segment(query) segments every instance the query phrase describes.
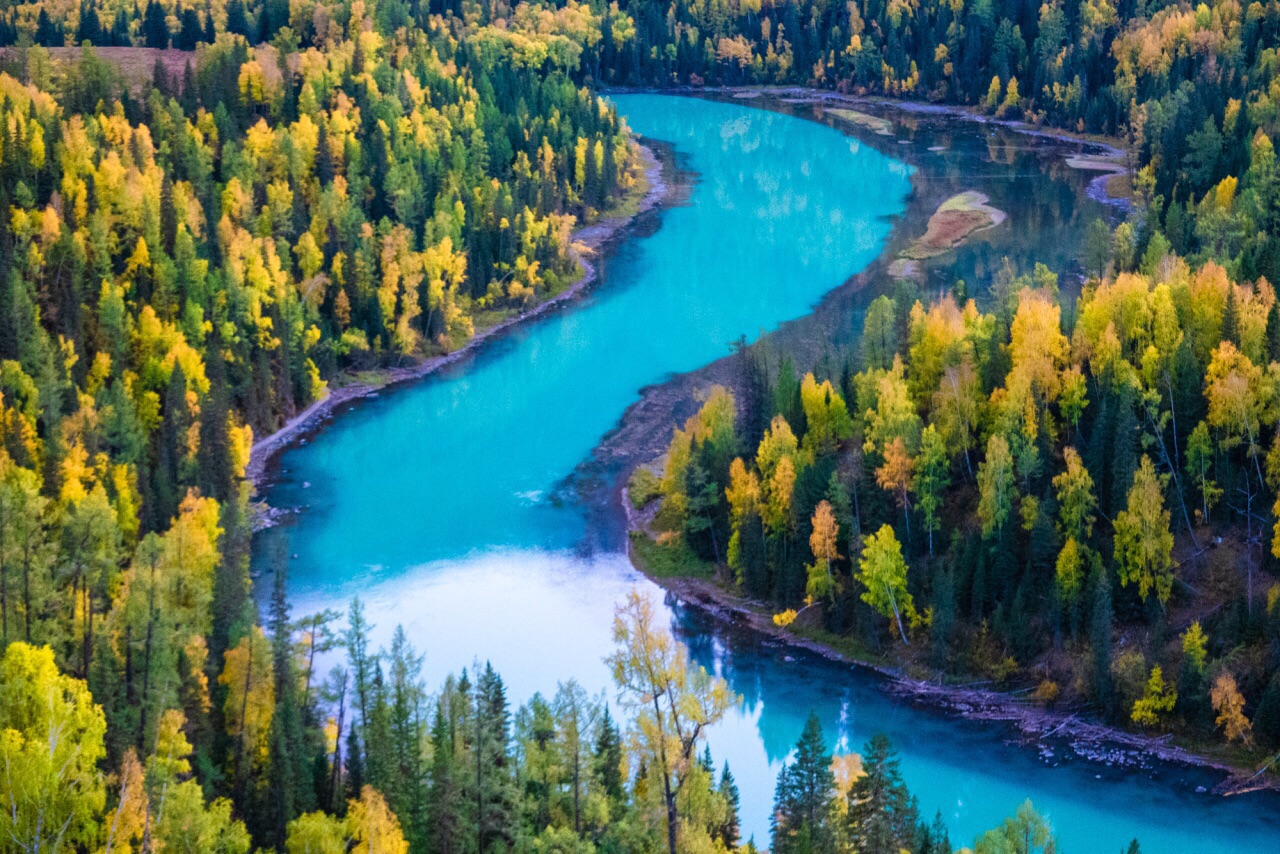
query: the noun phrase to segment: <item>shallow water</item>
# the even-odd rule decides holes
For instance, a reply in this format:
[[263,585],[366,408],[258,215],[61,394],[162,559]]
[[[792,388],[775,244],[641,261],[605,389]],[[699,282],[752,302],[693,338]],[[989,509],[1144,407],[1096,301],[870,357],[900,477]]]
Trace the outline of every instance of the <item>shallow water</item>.
[[[656,232],[630,241],[608,260],[601,284],[585,300],[485,346],[477,355],[415,386],[362,403],[281,461],[280,476],[266,496],[274,506],[305,508],[290,524],[263,533],[254,544],[259,569],[289,555],[291,596],[298,613],[339,606],[359,593],[383,643],[399,623],[426,658],[429,683],[476,660],[492,660],[517,702],[573,677],[593,691],[606,689],[612,606],[633,585],[661,595],[614,550],[583,550],[587,514],[563,483],[645,386],[725,355],[729,342],[807,313],[822,295],[868,265],[879,252],[910,190],[910,167],[822,124],[741,105],[654,95],[627,95],[615,99],[633,127],[647,137],[671,143],[697,177],[688,205],[664,211]],[[1273,817],[1277,800],[1248,797],[1228,801],[1194,794],[1181,771],[1162,769],[1160,780],[1081,763],[1050,768],[1031,750],[1004,745],[1005,728],[967,723],[902,703],[879,690],[876,677],[819,658],[777,648],[672,603],[672,622],[699,660],[726,676],[745,702],[710,738],[717,761],[728,759],[741,788],[744,828],[766,842],[774,780],[812,707],[842,749],[857,749],[874,731],[888,731],[903,752],[903,770],[925,813],[942,810],[958,841],[967,841],[1030,797],[1051,817],[1068,851],[1117,850],[1137,835],[1145,852],[1273,850],[1279,823],[1247,815],[1265,804]],[[983,241],[959,254],[956,264],[980,276],[1000,253],[1019,255],[1062,249],[1084,227],[1073,206],[1079,183],[1038,172],[1030,185],[1018,173],[1024,158],[1009,146],[986,148],[980,131],[969,129],[921,169],[944,184],[971,168],[992,185],[993,204],[1004,194],[1051,202],[1052,212],[1035,206],[996,244]],[[931,144],[939,132],[927,123],[910,132]]]

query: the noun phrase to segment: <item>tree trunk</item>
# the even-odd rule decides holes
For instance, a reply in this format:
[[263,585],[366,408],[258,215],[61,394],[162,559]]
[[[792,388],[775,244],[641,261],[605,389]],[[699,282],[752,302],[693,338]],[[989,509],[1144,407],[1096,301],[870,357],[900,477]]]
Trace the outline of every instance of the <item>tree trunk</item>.
[[891,588],[887,588],[888,590],[896,622],[900,632],[901,637],[905,645],[909,646],[909,642],[905,634],[899,610],[896,601],[896,597],[894,596]]
[[31,609],[30,582],[30,554],[24,550],[23,572],[25,637],[26,642],[31,643]]
[[671,788],[668,775],[664,770],[664,793],[667,809],[669,854],[678,854],[677,846],[678,813],[674,793]]

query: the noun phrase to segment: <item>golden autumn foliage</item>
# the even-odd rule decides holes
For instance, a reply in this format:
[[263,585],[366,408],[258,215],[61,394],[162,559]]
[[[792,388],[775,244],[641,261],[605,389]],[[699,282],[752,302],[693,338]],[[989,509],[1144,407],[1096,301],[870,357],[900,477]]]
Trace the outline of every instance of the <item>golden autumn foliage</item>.
[[236,742],[236,755],[251,763],[261,763],[267,761],[269,745],[268,740],[275,701],[273,669],[269,643],[260,628],[255,626],[241,638],[238,644],[226,652],[224,667],[217,681],[227,689],[224,710],[227,733]]

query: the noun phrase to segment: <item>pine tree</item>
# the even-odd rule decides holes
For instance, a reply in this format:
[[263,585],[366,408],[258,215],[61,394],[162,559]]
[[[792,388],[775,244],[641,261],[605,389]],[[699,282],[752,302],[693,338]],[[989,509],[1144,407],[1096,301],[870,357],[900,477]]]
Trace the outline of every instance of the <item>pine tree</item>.
[[180,8],[177,16],[180,22],[180,30],[174,41],[174,47],[186,51],[194,50],[202,40],[204,35],[202,26],[198,13],[194,7]]
[[517,812],[515,802],[514,781],[510,759],[510,716],[503,682],[491,665],[487,663],[476,682],[472,726],[470,798],[478,851],[488,851],[499,845],[511,846],[515,836]]
[[79,23],[75,37],[77,45],[87,41],[95,45],[102,43],[103,35],[99,18],[94,4],[88,3],[82,3],[80,12]]
[[[369,650],[369,634],[374,627],[365,621],[363,604],[358,597],[353,597],[348,611],[348,628],[344,636],[344,644],[347,650],[360,716],[360,726],[367,725],[372,705],[373,678],[377,663],[377,655]],[[349,751],[348,762],[354,757]]]
[[1113,617],[1110,587],[1104,571],[1098,566],[1094,572],[1093,587],[1094,591],[1090,637],[1093,661],[1092,688],[1095,702],[1107,717],[1111,716],[1113,709],[1111,674],[1112,622]]
[[427,812],[427,821],[431,838],[437,851],[455,852],[464,850],[471,837],[465,835],[463,816],[463,778],[466,774],[465,762],[460,761],[460,736],[454,712],[466,702],[465,691],[449,677],[437,702],[431,734],[432,750],[432,764],[429,772],[430,784],[430,799]]
[[296,668],[294,663],[292,636],[286,590],[287,562],[279,559],[275,567],[270,619],[275,700],[275,708],[271,720],[268,810],[273,813],[270,826],[263,829],[280,847],[284,846],[288,824],[301,814],[315,808],[315,794],[311,784],[310,761],[304,729]]
[[815,713],[811,712],[795,750],[795,759],[779,773],[772,820],[772,851],[776,854],[821,854],[835,851],[835,831],[833,824],[835,781],[820,722]]
[[1229,342],[1239,348],[1240,344],[1239,311],[1234,284],[1227,284],[1227,295],[1222,320],[1221,341]]
[[226,6],[226,32],[243,36],[252,41],[251,30],[243,0],[230,0]]
[[1113,516],[1126,507],[1129,491],[1133,484],[1138,465],[1138,447],[1139,425],[1135,408],[1135,393],[1132,385],[1124,383],[1116,397],[1115,408],[1114,436],[1106,457],[1106,467],[1109,472],[1110,496],[1107,514]]
[[280,29],[288,24],[289,14],[289,3],[285,0],[265,0],[262,6],[260,14],[260,25],[259,42],[267,43],[273,40]]
[[148,513],[147,528],[151,530],[161,530],[176,513],[182,495],[183,477],[186,461],[186,450],[191,419],[187,401],[187,384],[181,364],[175,363],[166,389],[163,420],[156,436],[156,464],[152,472],[155,503]]
[[614,804],[620,803],[624,797],[622,769],[623,757],[621,735],[606,704],[599,728],[594,751],[594,771],[601,788]]
[[401,818],[408,839],[418,848],[425,847],[428,840],[426,775],[420,746],[424,741],[423,722],[425,690],[421,682],[422,657],[415,653],[402,627],[397,625],[388,657],[388,668],[390,679],[389,704],[389,740],[394,747],[394,760],[391,766],[391,780],[384,792],[393,811]]
[[165,9],[155,0],[150,0],[145,9],[142,28],[145,46],[151,48],[166,49],[169,45],[169,35]]
[[108,40],[108,44],[115,46],[131,46],[131,41],[129,35],[129,22],[122,7],[117,12],[113,20],[111,29]]
[[726,807],[725,818],[716,835],[719,840],[731,851],[736,850],[740,841],[740,795],[727,761],[723,767],[718,787],[718,792],[723,799]]
[[1265,336],[1267,357],[1270,362],[1280,362],[1280,301],[1273,301],[1268,312],[1265,330]]
[[1254,714],[1253,721],[1254,733],[1264,745],[1273,750],[1280,746],[1280,673],[1276,673],[1272,677],[1262,695]]
[[221,341],[223,340],[216,330],[210,336],[205,369],[209,380],[209,392],[202,404],[200,414],[200,452],[197,459],[198,481],[202,493],[224,502],[233,491],[236,477],[231,457],[230,425],[231,405]]
[[913,854],[952,854],[953,850],[950,843],[949,832],[940,810],[938,811],[931,826],[921,822],[918,829],[916,842],[912,850]]
[[877,733],[864,748],[862,755],[863,775],[855,781],[848,798],[848,836],[859,854],[897,854],[901,849],[910,847],[915,837],[917,821],[917,808],[902,779],[897,754],[886,735]]
[[346,793],[348,798],[356,798],[365,785],[365,778],[363,760],[363,753],[356,727],[353,725],[348,728],[346,750]]
[[62,28],[54,23],[45,9],[41,7],[37,20],[37,26],[34,38],[36,44],[47,47],[62,47],[64,42]]
[[224,530],[220,542],[220,557],[214,575],[211,631],[209,637],[210,665],[214,674],[221,670],[223,652],[232,646],[255,619],[255,608],[250,595],[250,578],[249,571],[252,525],[249,515],[249,485],[242,483],[231,497],[220,505],[220,527]]

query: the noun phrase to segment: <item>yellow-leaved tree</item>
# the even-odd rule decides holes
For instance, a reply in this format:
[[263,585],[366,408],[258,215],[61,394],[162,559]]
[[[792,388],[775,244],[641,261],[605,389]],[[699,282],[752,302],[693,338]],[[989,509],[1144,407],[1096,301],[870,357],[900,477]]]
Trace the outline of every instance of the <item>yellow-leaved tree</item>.
[[1228,742],[1239,740],[1247,744],[1252,743],[1252,724],[1244,714],[1244,699],[1232,674],[1224,671],[1215,680],[1210,693],[1212,707],[1218,713],[1215,723],[1223,729],[1224,736]]
[[812,531],[809,542],[815,562],[807,567],[808,573],[806,593],[811,600],[817,600],[834,596],[840,587],[831,569],[831,564],[840,557],[838,553],[837,544],[839,528],[830,502],[824,499],[816,506],[812,519]]
[[907,567],[893,529],[885,524],[876,533],[867,538],[863,548],[858,579],[866,589],[860,598],[884,617],[892,617],[895,621],[904,644],[908,643],[902,620],[903,613],[910,619],[916,616],[912,597],[907,588]]
[[1134,702],[1131,715],[1133,722],[1145,727],[1152,727],[1158,724],[1162,716],[1172,711],[1177,703],[1177,691],[1163,679],[1162,668],[1157,664],[1151,670],[1144,695]]
[[661,626],[652,600],[634,590],[616,607],[613,632],[616,649],[607,659],[619,690],[619,702],[635,713],[632,737],[638,757],[647,771],[649,788],[660,800],[670,854],[683,850],[700,850],[699,844],[710,844],[710,829],[690,819],[689,804],[712,798],[709,775],[698,760],[698,747],[705,738],[705,729],[719,721],[739,700],[722,677],[712,677],[704,668],[691,662],[686,648]]
[[30,852],[87,847],[96,841],[98,818],[105,804],[105,784],[97,766],[104,755],[105,720],[101,707],[95,704],[84,681],[60,674],[51,649],[18,642],[9,645],[0,661],[0,792],[4,792],[4,808],[0,810],[0,839],[5,849]]
[[224,710],[227,732],[234,742],[235,774],[246,775],[251,767],[267,760],[270,728],[275,702],[273,667],[270,646],[260,627],[254,626],[225,654],[223,670],[218,680],[227,689]]
[[1153,589],[1161,605],[1166,604],[1172,592],[1173,572],[1172,548],[1174,539],[1169,529],[1170,513],[1165,508],[1161,486],[1150,458],[1144,455],[1128,496],[1128,508],[1117,515],[1115,522],[1115,551],[1121,585],[1138,584],[1140,597],[1146,598]]

